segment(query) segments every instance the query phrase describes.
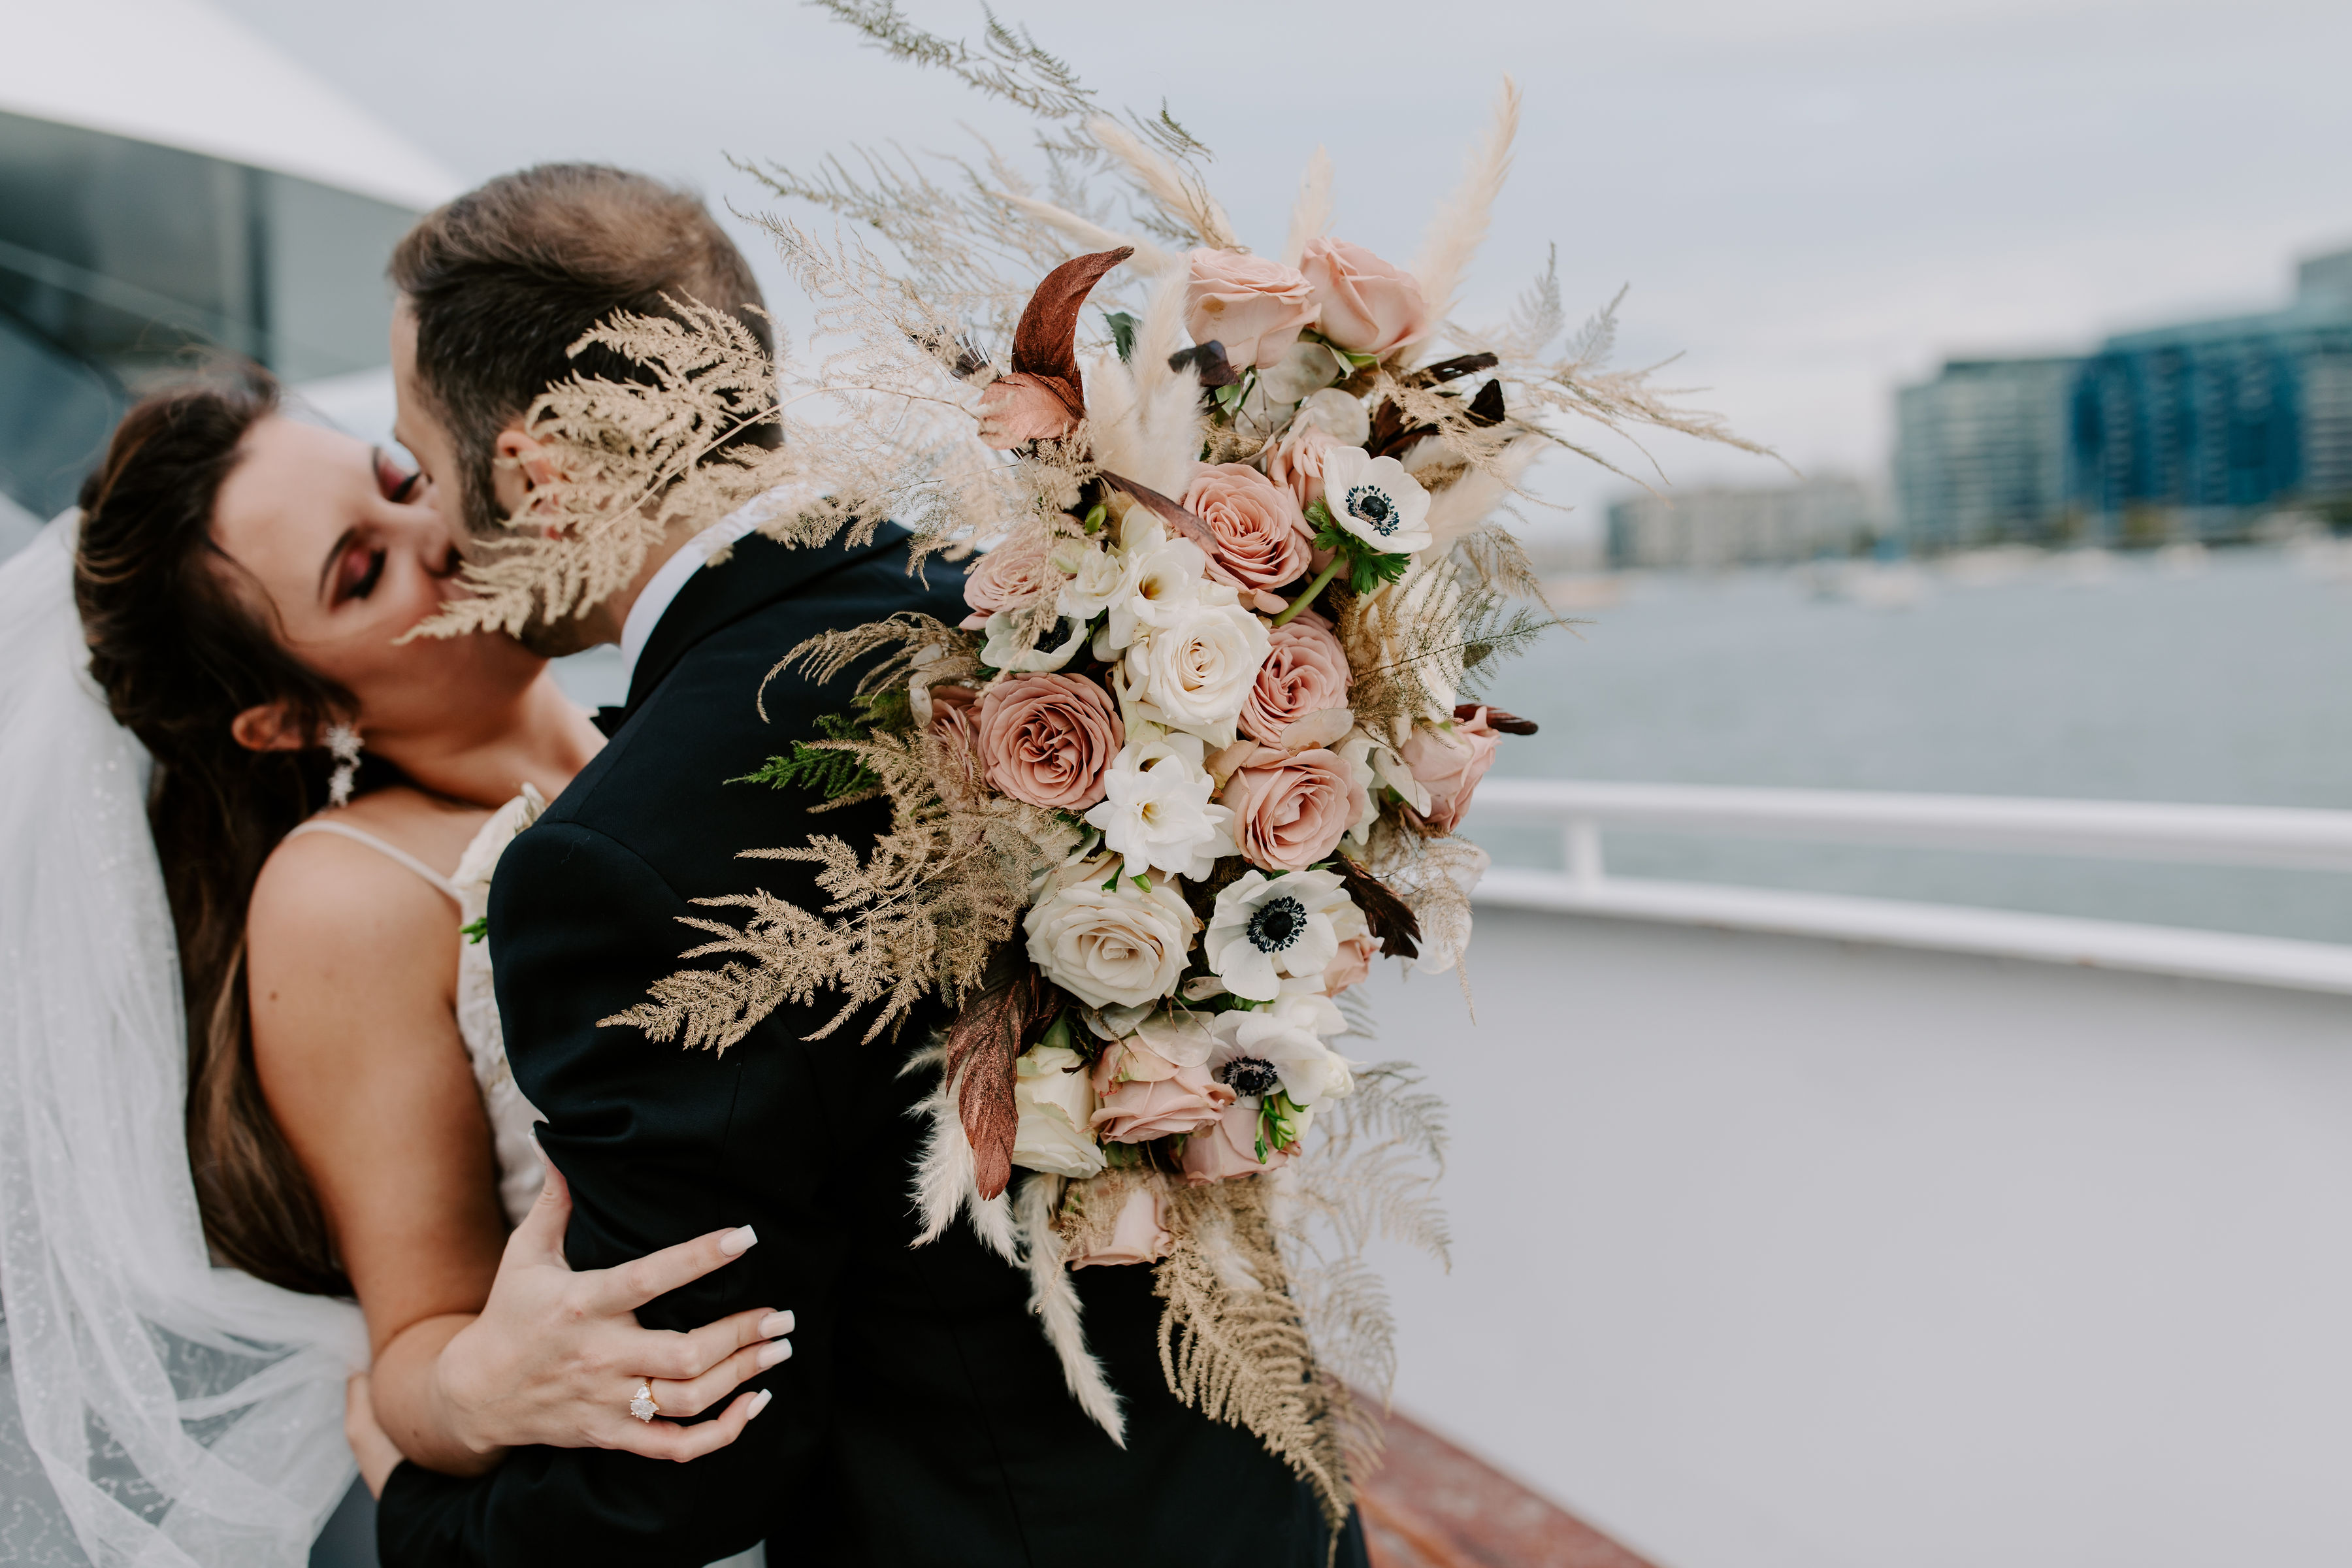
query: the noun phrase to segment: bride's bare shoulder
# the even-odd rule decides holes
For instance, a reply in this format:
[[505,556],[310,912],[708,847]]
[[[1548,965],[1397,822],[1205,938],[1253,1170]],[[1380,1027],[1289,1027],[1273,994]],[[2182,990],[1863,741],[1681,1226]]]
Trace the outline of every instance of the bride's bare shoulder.
[[352,940],[372,945],[403,933],[432,934],[436,958],[457,916],[447,894],[398,857],[404,856],[446,881],[489,813],[400,786],[374,791],[317,820],[350,832],[298,832],[280,841],[263,866],[247,910],[248,943],[257,958],[265,946],[315,952]]

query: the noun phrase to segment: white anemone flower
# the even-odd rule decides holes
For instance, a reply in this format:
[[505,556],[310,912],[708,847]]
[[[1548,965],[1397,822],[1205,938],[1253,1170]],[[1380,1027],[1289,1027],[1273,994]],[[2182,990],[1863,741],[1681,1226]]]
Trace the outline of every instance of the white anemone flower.
[[1352,1089],[1351,1064],[1325,1043],[1324,1037],[1345,1032],[1346,1022],[1335,1005],[1321,994],[1285,987],[1281,995],[1266,1009],[1220,1013],[1209,1024],[1219,1043],[1211,1059],[1213,1073],[1230,1086],[1262,1079],[1265,1069],[1232,1071],[1234,1063],[1259,1063],[1270,1068],[1291,1102],[1303,1108],[1347,1096]]
[[1230,830],[1231,809],[1210,802],[1215,784],[1205,770],[1203,743],[1199,736],[1139,725],[1104,773],[1105,799],[1084,815],[1084,821],[1103,832],[1105,847],[1125,858],[1128,876],[1152,870],[1195,880],[1209,875],[1218,858],[1238,852]]
[[1370,549],[1381,552],[1409,554],[1430,547],[1433,538],[1426,521],[1431,496],[1394,457],[1373,458],[1357,447],[1336,447],[1324,455],[1323,475],[1327,502],[1334,521]]
[[1318,980],[1339,952],[1334,913],[1352,905],[1338,875],[1322,869],[1295,872],[1271,879],[1254,868],[1217,894],[1202,950],[1212,970],[1234,994],[1252,1001],[1273,1001],[1281,992],[1282,976]]

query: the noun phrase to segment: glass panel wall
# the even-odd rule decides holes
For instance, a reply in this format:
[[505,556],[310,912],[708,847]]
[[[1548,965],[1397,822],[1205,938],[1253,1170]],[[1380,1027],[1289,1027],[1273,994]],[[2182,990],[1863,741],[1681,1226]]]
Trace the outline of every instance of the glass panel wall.
[[408,210],[311,182],[107,133],[0,113],[0,491],[41,518],[68,505],[128,398],[214,349],[251,356],[290,381],[338,374],[383,364],[391,300],[383,272],[392,246],[415,216]]

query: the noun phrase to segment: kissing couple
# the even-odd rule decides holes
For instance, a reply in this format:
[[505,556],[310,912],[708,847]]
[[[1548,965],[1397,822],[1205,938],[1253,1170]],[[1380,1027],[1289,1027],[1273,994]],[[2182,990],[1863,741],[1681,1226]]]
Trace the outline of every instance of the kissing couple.
[[[726,1052],[684,1051],[610,1020],[677,968],[699,901],[753,891],[822,909],[814,867],[737,853],[821,829],[862,850],[889,826],[880,801],[810,816],[800,796],[740,782],[845,704],[847,691],[770,669],[805,639],[908,611],[963,616],[960,570],[909,574],[907,532],[795,549],[754,532],[746,512],[674,525],[627,584],[576,614],[503,634],[410,638],[556,476],[526,416],[541,392],[574,374],[632,378],[642,368],[578,342],[602,321],[699,300],[771,340],[751,268],[698,200],[635,174],[567,164],[499,178],[421,219],[393,256],[397,436],[417,466],[293,416],[259,370],[220,371],[133,405],[70,512],[0,573],[0,1293],[12,1400],[0,1400],[0,1503],[16,1500],[11,1562],[299,1565],[359,1461],[385,1565],[700,1566],[719,1562],[940,1567],[1364,1563],[1355,1517],[1335,1539],[1312,1488],[1249,1433],[1179,1402],[1163,1380],[1151,1272],[1104,1267],[1076,1275],[1093,1350],[1125,1402],[1123,1443],[1082,1410],[1031,1312],[1027,1275],[961,1226],[921,1244],[911,1185],[937,1069],[919,1050],[947,1017],[935,1003],[893,1039],[787,999]],[[565,700],[547,659],[617,642],[627,698],[593,719]]]

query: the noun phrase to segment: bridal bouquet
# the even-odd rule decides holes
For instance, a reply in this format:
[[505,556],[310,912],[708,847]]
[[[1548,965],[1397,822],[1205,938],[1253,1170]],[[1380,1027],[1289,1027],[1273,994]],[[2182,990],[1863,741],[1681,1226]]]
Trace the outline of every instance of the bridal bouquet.
[[[1569,420],[1734,438],[1606,361],[1609,312],[1566,340],[1554,267],[1497,327],[1457,321],[1461,284],[1507,170],[1519,100],[1507,81],[1490,129],[1410,268],[1330,233],[1331,165],[1317,153],[1279,247],[1248,249],[1199,174],[1207,152],[1174,121],[1104,114],[1060,61],[997,24],[978,50],[913,30],[889,5],[832,5],[880,47],[1024,107],[1045,121],[1042,184],[990,149],[943,175],[892,153],[761,177],[870,228],[896,256],[766,219],[837,351],[806,372],[772,363],[733,317],[692,301],[591,335],[646,368],[642,383],[575,378],[534,406],[533,433],[564,458],[553,498],[454,614],[477,626],[573,610],[627,581],[668,523],[754,505],[772,536],[810,543],[894,518],[916,530],[916,554],[979,549],[960,626],[910,613],[790,649],[778,668],[850,684],[845,711],[741,783],[888,805],[889,829],[862,846],[828,837],[746,853],[814,865],[821,909],[758,893],[719,900],[684,968],[614,1024],[723,1050],[779,1005],[830,996],[875,1039],[935,995],[951,1005],[917,1194],[929,1240],[961,1216],[1021,1268],[1076,1398],[1116,1437],[1120,1403],[1087,1346],[1070,1268],[1109,1264],[1156,1268],[1163,1372],[1177,1395],[1251,1430],[1318,1487],[1337,1521],[1375,1429],[1356,1416],[1349,1388],[1385,1389],[1393,1369],[1383,1292],[1360,1258],[1376,1233],[1444,1249],[1428,1185],[1442,1152],[1440,1109],[1402,1063],[1354,1059],[1370,1023],[1351,992],[1379,956],[1438,973],[1459,966],[1484,853],[1454,833],[1503,737],[1534,729],[1476,697],[1496,663],[1554,623],[1516,537],[1497,521],[1538,452],[1570,449]],[[740,444],[762,423],[785,434],[775,447]]]

